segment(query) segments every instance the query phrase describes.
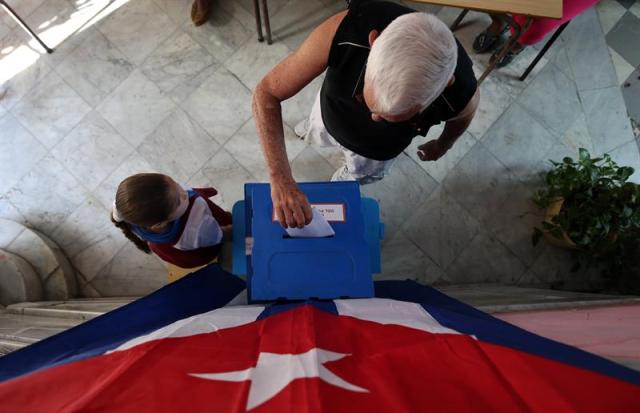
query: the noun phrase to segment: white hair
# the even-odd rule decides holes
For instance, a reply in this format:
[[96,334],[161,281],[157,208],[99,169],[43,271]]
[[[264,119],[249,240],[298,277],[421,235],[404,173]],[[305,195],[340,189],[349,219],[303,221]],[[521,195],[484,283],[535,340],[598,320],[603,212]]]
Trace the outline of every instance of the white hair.
[[392,21],[382,32],[372,45],[366,67],[365,80],[376,102],[375,110],[381,113],[391,115],[404,114],[417,107],[422,110],[431,104],[443,91],[453,75],[457,61],[457,45],[453,34],[445,24],[432,14],[416,12],[403,15]]

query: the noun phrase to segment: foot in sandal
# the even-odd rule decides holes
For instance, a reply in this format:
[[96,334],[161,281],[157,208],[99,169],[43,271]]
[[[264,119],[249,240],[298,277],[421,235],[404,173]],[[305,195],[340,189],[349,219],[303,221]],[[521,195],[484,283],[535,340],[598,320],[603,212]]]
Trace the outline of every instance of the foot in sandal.
[[475,39],[473,43],[473,50],[477,53],[485,53],[490,52],[498,48],[503,42],[503,36],[507,29],[506,25],[500,22],[498,23],[494,22],[486,29],[479,34]]

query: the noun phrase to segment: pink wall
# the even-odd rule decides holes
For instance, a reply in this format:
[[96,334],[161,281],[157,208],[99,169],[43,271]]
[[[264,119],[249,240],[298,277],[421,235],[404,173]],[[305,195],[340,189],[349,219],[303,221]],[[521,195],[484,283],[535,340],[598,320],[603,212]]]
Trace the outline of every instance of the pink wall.
[[621,358],[635,360],[640,360],[640,304],[630,305],[561,310],[524,312],[493,314],[498,318],[540,335],[565,343],[602,356]]

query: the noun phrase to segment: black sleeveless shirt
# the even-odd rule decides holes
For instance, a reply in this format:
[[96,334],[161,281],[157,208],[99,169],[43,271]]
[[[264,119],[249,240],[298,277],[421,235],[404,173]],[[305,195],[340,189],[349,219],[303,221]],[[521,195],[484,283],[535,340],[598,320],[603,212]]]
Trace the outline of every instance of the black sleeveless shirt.
[[365,65],[369,54],[368,34],[374,29],[381,33],[396,17],[416,11],[398,4],[381,1],[352,1],[349,10],[337,30],[331,46],[326,74],[320,93],[320,99],[323,122],[327,130],[341,145],[358,154],[371,159],[380,160],[389,160],[399,155],[411,142],[416,135],[426,136],[430,127],[452,118],[459,114],[466,106],[475,93],[477,85],[470,58],[457,40],[458,54],[454,83],[446,89],[432,104],[416,117],[406,122],[392,123],[384,121],[376,122],[371,119],[371,113],[366,106],[362,97],[364,82]]

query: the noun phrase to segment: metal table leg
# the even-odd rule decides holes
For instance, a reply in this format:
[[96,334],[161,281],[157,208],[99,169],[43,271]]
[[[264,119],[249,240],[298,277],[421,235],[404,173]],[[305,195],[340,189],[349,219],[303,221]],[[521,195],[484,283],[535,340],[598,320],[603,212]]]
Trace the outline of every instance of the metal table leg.
[[15,12],[4,0],[0,0],[0,5],[4,7],[11,16],[15,18],[23,29],[29,33],[32,37],[36,39],[39,44],[46,50],[46,52],[50,54],[54,52],[54,50],[48,47],[40,38]]
[[267,0],[262,0],[263,13],[266,33],[267,38],[267,42],[270,46],[272,44],[272,40],[270,24],[268,8],[267,4]]
[[455,21],[454,21],[450,27],[451,32],[452,31],[455,31],[466,15],[468,14],[469,10],[470,9],[464,9],[458,16]]
[[260,42],[264,41],[262,30],[261,17],[260,13],[259,0],[253,0],[254,8],[254,12],[256,20],[256,25],[258,37],[258,41]]
[[526,69],[519,79],[520,81],[524,81],[529,74],[533,69],[539,61],[545,54],[548,50],[555,42],[565,28],[569,24],[570,20],[560,26],[554,33],[550,39],[546,42],[544,46],[539,52],[534,59]]
[[478,80],[478,85],[480,85],[487,76],[494,70],[497,65],[503,58],[509,50],[511,50],[524,31],[527,30],[532,20],[531,16],[528,16],[523,26],[521,26],[510,16],[505,14],[500,18],[504,18],[511,27],[513,27],[515,32],[500,51],[495,60],[489,64],[489,65]]

